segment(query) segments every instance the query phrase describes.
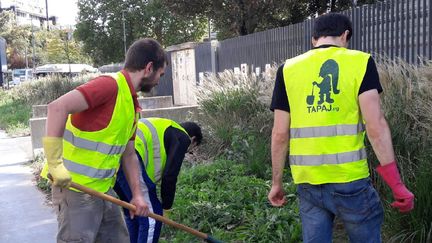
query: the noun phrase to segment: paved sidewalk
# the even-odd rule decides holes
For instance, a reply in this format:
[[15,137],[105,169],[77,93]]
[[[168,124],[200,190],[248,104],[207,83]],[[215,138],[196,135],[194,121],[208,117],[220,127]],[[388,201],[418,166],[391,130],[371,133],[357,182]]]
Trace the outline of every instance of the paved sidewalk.
[[25,164],[31,160],[31,144],[30,137],[8,138],[4,131],[0,131],[0,208],[1,212],[0,221],[0,243],[32,243],[36,242],[47,243],[52,243],[56,241],[57,223],[55,214],[52,208],[44,204],[44,195],[36,187],[30,167]]

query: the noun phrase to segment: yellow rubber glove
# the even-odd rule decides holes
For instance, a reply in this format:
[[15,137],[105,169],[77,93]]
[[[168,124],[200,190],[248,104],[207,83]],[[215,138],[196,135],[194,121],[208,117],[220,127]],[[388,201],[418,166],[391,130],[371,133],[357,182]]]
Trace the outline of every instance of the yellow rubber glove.
[[53,180],[53,185],[58,186],[64,188],[69,188],[71,181],[71,176],[69,172],[65,167],[63,163],[62,155],[63,149],[63,139],[60,137],[44,137],[43,142],[44,152],[47,160],[48,168],[48,173],[52,176]]
[[172,210],[168,209],[163,209],[163,217],[168,218],[169,220],[171,212],[170,211]]

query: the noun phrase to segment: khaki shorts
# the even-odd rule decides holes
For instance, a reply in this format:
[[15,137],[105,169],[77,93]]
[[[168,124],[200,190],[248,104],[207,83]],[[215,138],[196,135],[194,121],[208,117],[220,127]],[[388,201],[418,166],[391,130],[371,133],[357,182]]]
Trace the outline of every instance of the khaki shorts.
[[[57,215],[58,226],[57,243],[92,243],[96,242],[105,243],[125,243],[129,242],[129,236],[122,212],[120,207],[112,203],[84,193],[77,192],[67,189],[63,189],[53,186],[52,189],[53,202]],[[107,193],[108,195],[117,196],[111,188]]]

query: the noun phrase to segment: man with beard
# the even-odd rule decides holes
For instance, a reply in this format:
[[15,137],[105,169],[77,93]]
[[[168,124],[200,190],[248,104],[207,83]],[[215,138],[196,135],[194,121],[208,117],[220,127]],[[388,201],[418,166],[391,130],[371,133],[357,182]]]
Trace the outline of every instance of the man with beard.
[[64,95],[49,104],[46,128],[46,135],[43,139],[44,150],[47,160],[45,171],[52,175],[53,183],[52,192],[54,205],[58,216],[58,227],[57,242],[129,242],[128,232],[119,207],[95,197],[83,193],[69,187],[71,180],[75,182],[100,192],[115,195],[112,188],[115,181],[115,174],[121,164],[131,189],[132,195],[131,203],[137,207],[136,211],[130,211],[131,217],[138,216],[146,216],[149,211],[148,206],[144,199],[143,189],[139,179],[140,164],[135,153],[134,144],[138,113],[140,109],[137,99],[136,91],[148,92],[158,84],[160,78],[164,73],[167,62],[166,53],[157,41],[145,38],[134,42],[127,52],[124,69],[111,76],[100,76]]

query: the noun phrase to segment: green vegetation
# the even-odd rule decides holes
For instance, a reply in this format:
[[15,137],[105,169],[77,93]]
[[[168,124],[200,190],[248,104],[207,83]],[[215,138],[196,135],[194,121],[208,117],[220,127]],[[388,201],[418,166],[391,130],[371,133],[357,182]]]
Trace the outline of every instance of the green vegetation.
[[[42,170],[44,164],[45,158],[43,154],[41,154],[37,156],[36,157],[31,165],[31,167],[33,170],[33,174],[35,175],[36,185],[38,188],[47,194],[50,195],[51,191],[51,186],[50,182],[46,179],[41,177],[40,174],[40,173]],[[50,200],[50,198],[46,198],[49,200]]]
[[[267,194],[270,188],[270,141],[272,121],[272,113],[268,110],[274,79],[274,69],[270,78],[245,77],[228,72],[223,73],[217,77],[210,77],[205,81],[198,95],[198,99],[201,106],[197,117],[205,133],[205,142],[198,151],[202,161],[214,161],[206,164],[185,163],[179,178],[175,202],[171,218],[176,221],[210,234],[219,239],[228,242],[298,242],[301,238],[301,226],[298,214],[298,205],[289,170],[285,172],[284,186],[288,197],[288,204],[282,208],[274,208],[267,205]],[[392,131],[394,145],[401,174],[408,187],[416,195],[415,210],[408,214],[401,214],[388,205],[393,199],[388,188],[376,174],[373,169],[378,163],[369,146],[368,150],[371,173],[374,183],[380,194],[385,208],[385,220],[383,230],[384,242],[432,242],[432,199],[429,194],[432,189],[432,139],[430,135],[432,127],[432,63],[419,67],[389,62],[382,62],[378,65],[383,88],[382,102],[386,117]],[[167,226],[163,229],[161,242],[200,242],[195,237]],[[339,223],[335,238],[345,239]],[[46,187],[46,182],[41,182],[40,187]]]
[[[295,194],[295,186],[291,183],[284,184],[288,200],[288,204],[283,208],[275,208],[268,205],[267,200],[267,194],[270,187],[270,182],[250,175],[245,165],[226,160],[218,160],[208,165],[201,165],[183,170],[178,183],[175,205],[172,211],[171,218],[175,221],[182,223],[203,232],[210,234],[216,238],[226,242],[299,242],[301,231],[298,214],[298,205]],[[163,240],[160,242],[200,242],[196,237],[165,225],[162,234]],[[266,177],[270,176],[269,169]]]
[[249,173],[261,178],[265,178],[265,171],[269,168],[270,160],[270,139],[273,115],[268,107],[270,86],[273,80],[254,77],[246,77],[242,75],[236,75],[228,70],[217,77],[211,77],[203,82],[203,87],[198,92],[199,110],[198,119],[202,125],[207,143],[202,148],[209,157],[221,156],[227,159],[245,164]]
[[[429,194],[432,190],[432,139],[431,135],[432,131],[432,63],[430,62],[423,66],[418,67],[402,63],[386,62],[379,66],[381,80],[384,90],[382,102],[386,117],[392,132],[393,142],[401,175],[410,190],[412,190],[416,197],[414,210],[408,214],[401,214],[388,206],[392,199],[391,193],[386,185],[382,183],[380,179],[377,180],[377,185],[382,197],[386,210],[385,225],[385,232],[390,240],[397,242],[432,242],[432,198]],[[376,159],[370,154],[371,162],[373,167],[377,165]]]
[[67,37],[68,33],[63,30],[58,30],[52,29],[48,31],[35,26],[27,25],[18,25],[12,12],[6,11],[0,12],[0,35],[7,40],[7,53],[8,67],[9,69],[24,68],[28,65],[30,67],[37,66],[49,63],[91,63],[89,56],[83,52],[82,43],[79,42],[73,39],[69,40]]
[[[301,22],[309,17],[313,17],[328,12],[337,12],[348,9],[353,5],[353,0],[295,0],[275,1],[249,0],[237,1],[215,0],[162,0],[166,7],[176,14],[193,18],[200,17],[204,17],[211,20],[212,26],[218,34],[218,39],[225,39],[284,26]],[[356,6],[378,2],[377,0],[356,0]]]
[[126,46],[128,47],[136,40],[143,37],[150,37],[155,39],[164,46],[168,46],[182,43],[190,41],[199,41],[206,31],[206,26],[207,20],[201,17],[187,17],[183,15],[176,14],[169,10],[161,0],[144,1],[132,0],[128,1],[106,0],[80,0],[77,2],[79,10],[78,22],[76,26],[75,37],[83,42],[85,52],[89,54],[97,65],[101,65],[114,62],[123,62],[125,56],[123,38],[124,30],[126,37]]
[[30,131],[29,132],[28,122],[31,116],[31,105],[46,104],[52,101],[90,79],[90,75],[79,77],[73,79],[65,78],[58,76],[51,76],[33,81],[23,83],[9,90],[0,90],[0,129],[4,129],[9,134],[14,136],[23,135],[28,135]]
[[[410,214],[402,214],[389,206],[393,198],[389,189],[375,173],[374,169],[378,163],[370,145],[368,150],[371,173],[375,185],[380,193],[385,209],[385,220],[383,230],[384,238],[392,242],[430,242],[432,238],[432,199],[430,195],[432,188],[432,126],[432,62],[419,67],[409,65],[401,61],[395,62],[381,61],[379,65],[380,76],[384,91],[382,98],[383,109],[392,132],[394,146],[401,174],[408,187],[416,195],[415,208]],[[272,114],[268,110],[271,95],[274,73],[267,79],[259,79],[255,77],[247,77],[226,72],[218,77],[211,77],[204,82],[203,88],[198,94],[200,109],[199,119],[206,133],[207,144],[201,149],[211,157],[229,159],[233,161],[233,167],[240,162],[243,166],[246,174],[258,178],[270,179],[270,173],[266,173],[270,167],[270,131],[272,124]]]
[[8,92],[0,90],[0,129],[4,130],[9,134],[16,135],[20,135],[29,134],[28,121],[30,117],[31,107],[24,102],[20,101],[15,101]]

